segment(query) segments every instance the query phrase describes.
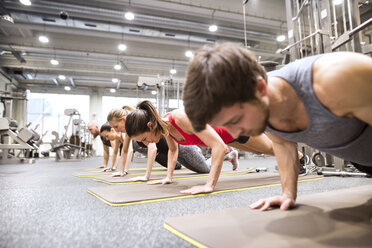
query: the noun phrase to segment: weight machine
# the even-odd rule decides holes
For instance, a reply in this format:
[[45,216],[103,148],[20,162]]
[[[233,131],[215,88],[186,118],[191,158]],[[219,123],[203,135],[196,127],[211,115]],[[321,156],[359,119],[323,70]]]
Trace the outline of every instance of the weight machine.
[[26,97],[24,93],[16,92],[12,92],[0,91],[0,100],[4,107],[2,115],[3,116],[0,120],[0,164],[28,163],[33,163],[36,161],[32,158],[30,158],[28,154],[34,150],[38,149],[38,141],[40,140],[40,136],[33,130],[26,128],[28,127],[22,128],[18,131],[17,130],[18,126],[17,121],[11,119],[12,106],[13,100],[26,100]]
[[[80,143],[80,138],[79,134],[81,121],[79,112],[75,109],[65,109],[64,114],[69,117],[69,120],[67,126],[65,126],[65,131],[62,137],[60,139],[58,132],[54,131],[52,133],[56,138],[52,140],[51,145],[52,146],[51,151],[56,153],[56,162],[71,161],[81,161],[85,152],[85,147],[82,147]],[[73,128],[73,133],[69,141],[67,137],[67,132],[71,123]],[[75,119],[72,118],[77,116],[77,118]]]

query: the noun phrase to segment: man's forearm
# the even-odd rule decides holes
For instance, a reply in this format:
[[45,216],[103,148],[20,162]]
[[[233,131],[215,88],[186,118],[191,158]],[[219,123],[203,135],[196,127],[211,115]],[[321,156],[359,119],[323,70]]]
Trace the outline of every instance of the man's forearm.
[[299,162],[296,143],[288,142],[282,144],[274,144],[274,150],[277,159],[280,176],[282,187],[282,194],[295,200],[297,196],[297,184],[299,169]]
[[209,174],[206,185],[214,188],[217,183],[222,167],[223,162],[226,151],[226,146],[217,146],[219,147],[212,148],[212,153],[211,155],[212,159],[211,163],[212,162]]

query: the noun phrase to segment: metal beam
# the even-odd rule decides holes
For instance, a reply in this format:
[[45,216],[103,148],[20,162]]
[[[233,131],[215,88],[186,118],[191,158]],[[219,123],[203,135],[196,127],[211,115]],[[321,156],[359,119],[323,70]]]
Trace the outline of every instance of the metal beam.
[[76,88],[76,85],[73,78],[69,78],[71,84],[73,88]]
[[54,78],[53,81],[56,85],[56,86],[60,86],[60,84],[56,78]]
[[120,87],[121,80],[118,80],[116,87],[117,91],[118,89],[119,91]]

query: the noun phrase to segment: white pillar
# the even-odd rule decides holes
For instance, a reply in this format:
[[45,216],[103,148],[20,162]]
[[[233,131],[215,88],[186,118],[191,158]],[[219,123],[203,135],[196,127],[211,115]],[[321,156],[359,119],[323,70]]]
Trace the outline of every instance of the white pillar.
[[[93,90],[90,96],[90,106],[89,121],[95,120],[96,121],[101,125],[105,123],[105,118],[102,114],[103,112],[102,105],[102,101],[103,91],[99,89],[94,89],[96,90]],[[103,156],[103,150],[102,143],[99,137],[96,137],[98,138],[92,140],[93,145],[93,149],[97,150],[96,151],[96,155],[99,156]]]

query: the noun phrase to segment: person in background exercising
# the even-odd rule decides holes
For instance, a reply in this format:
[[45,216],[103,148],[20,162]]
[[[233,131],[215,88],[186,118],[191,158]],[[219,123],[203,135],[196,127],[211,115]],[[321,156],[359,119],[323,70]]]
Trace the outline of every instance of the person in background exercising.
[[[112,147],[114,148],[115,144],[101,136],[100,135],[100,127],[96,121],[90,121],[87,126],[89,131],[95,140],[95,138],[99,135],[102,142],[104,154],[104,164],[97,167],[98,168],[100,168],[104,170],[107,168],[108,168],[108,164],[110,155],[110,151],[109,148]],[[116,153],[116,157],[111,156],[111,167],[109,168],[116,168],[117,160],[118,162],[117,155]]]
[[372,58],[361,54],[348,52],[339,52],[312,56],[295,61],[276,71],[272,71],[267,74],[250,51],[232,43],[225,43],[212,47],[204,47],[197,51],[188,67],[186,81],[183,92],[185,111],[196,131],[204,130],[207,123],[219,126],[225,126],[234,137],[242,135],[259,135],[265,131],[273,142],[273,147],[278,163],[282,186],[282,195],[260,200],[250,206],[251,208],[265,210],[274,205],[279,205],[282,210],[286,210],[294,206],[297,195],[298,163],[297,142],[305,143],[312,147],[351,162],[357,169],[372,174]]
[[[109,142],[115,144],[112,146],[113,150],[111,166],[112,167],[103,169],[103,171],[111,172],[116,170],[116,163],[117,165],[115,158],[119,157],[117,155],[121,156],[122,146],[123,148],[123,142],[125,135],[125,134],[115,132],[115,130],[108,124],[106,123],[101,126],[100,131],[100,135],[102,140],[109,141]],[[128,152],[128,159],[124,162],[126,163],[130,163],[131,160],[133,155],[133,148],[132,150],[131,146]],[[129,168],[129,164],[128,165],[124,166]]]

